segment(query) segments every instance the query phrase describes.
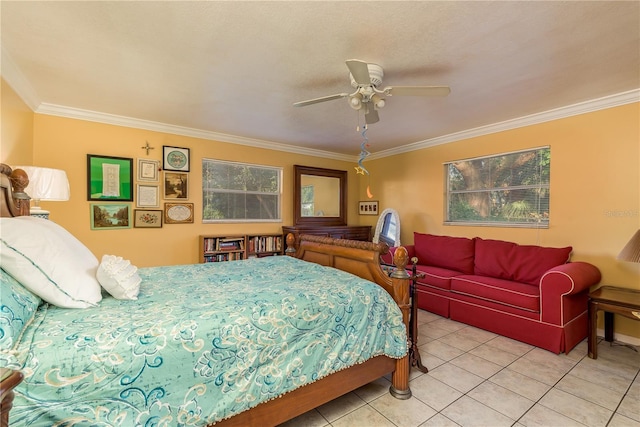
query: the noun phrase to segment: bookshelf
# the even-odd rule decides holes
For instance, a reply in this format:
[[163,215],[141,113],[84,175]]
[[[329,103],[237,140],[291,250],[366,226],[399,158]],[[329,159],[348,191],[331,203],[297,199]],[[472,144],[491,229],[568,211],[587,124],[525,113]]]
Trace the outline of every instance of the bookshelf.
[[203,263],[212,262],[220,262],[236,260],[241,260],[253,257],[269,256],[282,254],[284,246],[283,238],[281,234],[261,234],[259,235],[235,235],[229,236],[203,235],[199,236],[199,262]]
[[217,262],[246,259],[245,242],[245,236],[200,236],[200,263],[211,262]]

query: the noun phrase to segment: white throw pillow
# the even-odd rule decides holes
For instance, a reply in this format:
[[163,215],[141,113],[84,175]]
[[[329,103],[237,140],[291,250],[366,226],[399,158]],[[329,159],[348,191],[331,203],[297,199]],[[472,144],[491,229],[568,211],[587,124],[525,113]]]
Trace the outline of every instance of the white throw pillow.
[[74,308],[85,308],[98,305],[102,298],[100,286],[95,276],[99,262],[89,249],[62,227],[49,220],[28,216],[10,218],[0,218],[0,266],[15,278],[24,286],[46,301],[59,307]]
[[104,255],[96,273],[97,279],[104,289],[116,299],[123,299],[136,300],[138,295],[141,279],[137,272],[137,267],[132,265],[129,260],[125,260],[121,257],[110,255]]

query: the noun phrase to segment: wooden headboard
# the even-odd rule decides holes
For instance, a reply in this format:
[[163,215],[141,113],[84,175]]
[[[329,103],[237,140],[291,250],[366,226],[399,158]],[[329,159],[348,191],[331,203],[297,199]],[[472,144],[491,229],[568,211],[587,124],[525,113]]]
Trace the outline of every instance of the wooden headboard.
[[29,215],[30,203],[30,197],[24,191],[29,182],[28,176],[24,170],[20,169],[13,170],[10,166],[2,163],[0,166],[0,217],[12,217],[25,215]]

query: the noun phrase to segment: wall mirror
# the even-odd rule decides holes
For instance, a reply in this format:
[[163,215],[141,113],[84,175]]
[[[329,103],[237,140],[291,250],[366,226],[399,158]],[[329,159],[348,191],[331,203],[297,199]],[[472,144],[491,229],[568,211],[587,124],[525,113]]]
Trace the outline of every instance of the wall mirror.
[[336,226],[347,225],[347,171],[294,165],[294,217],[295,225]]
[[388,208],[381,213],[378,220],[373,240],[374,243],[384,242],[391,247],[396,247],[401,245],[400,238],[400,222],[398,213],[396,210]]

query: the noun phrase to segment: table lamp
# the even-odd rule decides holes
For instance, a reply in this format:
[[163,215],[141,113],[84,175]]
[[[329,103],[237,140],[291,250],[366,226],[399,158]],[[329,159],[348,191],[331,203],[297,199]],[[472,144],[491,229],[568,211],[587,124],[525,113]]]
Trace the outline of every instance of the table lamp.
[[33,201],[33,205],[30,210],[30,215],[43,218],[48,219],[49,215],[49,211],[44,210],[39,206],[40,200],[51,201],[65,201],[69,200],[70,194],[69,182],[65,171],[57,169],[31,166],[17,166],[13,169],[23,169],[27,174],[30,182],[24,191],[30,196]]
[[618,260],[626,261],[631,262],[640,263],[640,230],[637,230],[636,232],[622,250],[617,257]]

